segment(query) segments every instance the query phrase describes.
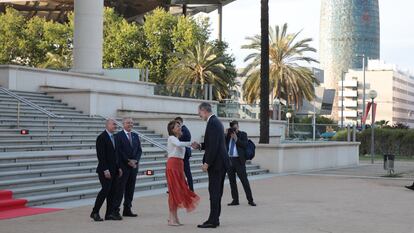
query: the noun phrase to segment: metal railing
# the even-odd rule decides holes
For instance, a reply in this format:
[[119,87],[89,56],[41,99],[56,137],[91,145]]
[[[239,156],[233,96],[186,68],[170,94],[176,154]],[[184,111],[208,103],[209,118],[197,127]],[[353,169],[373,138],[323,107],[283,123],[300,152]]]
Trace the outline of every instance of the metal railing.
[[17,100],[17,119],[16,117],[17,128],[20,128],[20,111],[21,103],[23,103],[28,106],[44,114],[48,117],[47,122],[47,144],[51,143],[50,142],[50,118],[56,118],[61,119],[65,116],[61,116],[51,112],[44,108],[30,101],[23,97],[18,95],[7,89],[3,87],[0,87],[0,91],[1,91],[7,95]]
[[[260,104],[244,104],[236,102],[231,102],[219,103],[217,106],[217,112],[219,117],[231,118],[238,119],[260,119]],[[284,111],[277,106],[273,105],[269,105],[269,115],[270,119],[275,120],[281,120]]]
[[[166,146],[149,137],[144,134],[141,133],[136,130],[132,130],[132,132],[137,133],[139,137],[143,139],[143,140],[148,142],[161,149],[165,151],[167,151],[168,150]],[[114,121],[118,127],[123,128],[123,126],[120,122],[113,118],[105,117],[101,117],[104,118],[106,120],[110,119],[114,120]]]
[[203,85],[199,84],[189,84],[179,85],[171,84],[168,84],[164,85],[156,85],[154,88],[154,95],[168,96],[186,98],[198,99],[203,100],[212,100],[212,96],[213,86],[208,84]]

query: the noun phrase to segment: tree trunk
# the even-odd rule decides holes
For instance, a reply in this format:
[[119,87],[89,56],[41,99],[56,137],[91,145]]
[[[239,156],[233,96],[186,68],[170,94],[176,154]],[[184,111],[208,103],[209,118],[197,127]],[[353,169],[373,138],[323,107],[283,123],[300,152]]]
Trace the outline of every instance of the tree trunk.
[[261,0],[261,80],[260,87],[261,91],[260,96],[260,138],[259,143],[264,144],[268,144],[269,142],[269,89],[269,13],[268,0]]

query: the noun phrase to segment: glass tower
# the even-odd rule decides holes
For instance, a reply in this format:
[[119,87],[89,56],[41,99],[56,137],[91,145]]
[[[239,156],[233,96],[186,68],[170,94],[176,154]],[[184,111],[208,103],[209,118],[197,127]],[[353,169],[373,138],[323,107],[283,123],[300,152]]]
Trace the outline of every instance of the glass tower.
[[[338,97],[339,86],[337,82],[341,81],[342,72],[346,72],[350,69],[361,69],[363,59],[361,55],[365,54],[365,57],[371,59],[379,59],[380,55],[380,32],[379,9],[378,0],[321,0],[320,31],[320,56],[321,68],[324,69],[325,77],[325,84],[327,88],[335,89]],[[335,98],[332,115],[338,120],[338,98]]]

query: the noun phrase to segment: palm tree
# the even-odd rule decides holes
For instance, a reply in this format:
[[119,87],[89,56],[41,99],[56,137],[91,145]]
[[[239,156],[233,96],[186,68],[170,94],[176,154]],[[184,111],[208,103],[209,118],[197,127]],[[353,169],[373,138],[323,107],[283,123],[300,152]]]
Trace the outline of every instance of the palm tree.
[[[212,44],[208,43],[199,43],[191,49],[180,55],[177,60],[172,66],[172,68],[166,79],[166,84],[177,87],[178,86],[178,91],[182,94],[188,91],[190,92],[190,96],[196,96],[200,89],[205,91],[204,88],[205,84],[212,84],[214,88],[213,91],[213,98],[217,100],[222,100],[228,96],[230,88],[236,85],[234,78],[228,72],[231,67],[226,67],[226,59],[224,55],[222,55],[216,51]],[[177,88],[172,87],[173,91],[177,89]],[[189,84],[191,87],[187,88]]]
[[47,60],[43,63],[39,65],[39,68],[56,69],[61,70],[68,69],[71,67],[72,61],[72,56],[55,54],[50,52],[46,52],[48,53],[46,54]]
[[[316,52],[316,49],[312,48],[309,44],[312,40],[310,37],[302,40],[296,41],[300,32],[293,34],[287,34],[287,23],[281,29],[278,25],[274,29],[270,27],[269,42],[270,49],[268,60],[270,60],[270,69],[269,73],[270,79],[270,85],[269,89],[272,93],[272,97],[276,97],[285,100],[288,106],[295,105],[297,109],[301,107],[304,99],[311,101],[315,96],[314,84],[319,85],[318,81],[315,77],[311,69],[301,66],[305,63],[319,62],[305,54]],[[242,48],[256,50],[256,52],[249,54],[244,61],[251,61],[241,74],[247,78],[243,85],[244,97],[248,102],[256,102],[260,91],[263,87],[259,85],[260,71],[260,63],[261,59],[260,54],[261,49],[260,44],[261,39],[259,35],[247,38],[250,42],[250,44],[242,46]]]
[[269,33],[268,29],[269,21],[269,11],[268,0],[261,0],[261,38],[259,38],[260,44],[260,49],[261,53],[259,59],[260,57],[260,64],[262,68],[260,72],[260,100],[260,134],[259,143],[268,144],[269,142],[269,119],[268,115],[269,109],[269,56]]

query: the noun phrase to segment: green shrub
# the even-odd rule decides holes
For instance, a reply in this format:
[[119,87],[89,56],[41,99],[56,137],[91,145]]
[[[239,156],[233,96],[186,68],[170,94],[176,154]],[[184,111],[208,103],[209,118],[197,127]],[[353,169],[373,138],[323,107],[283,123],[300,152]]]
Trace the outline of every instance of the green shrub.
[[[393,154],[397,156],[408,157],[414,157],[414,130],[410,129],[384,128],[375,128],[375,154]],[[357,141],[361,142],[360,149],[360,154],[371,154],[371,129],[367,129],[357,133]],[[339,141],[347,141],[347,130],[341,130],[335,135],[332,140]]]

